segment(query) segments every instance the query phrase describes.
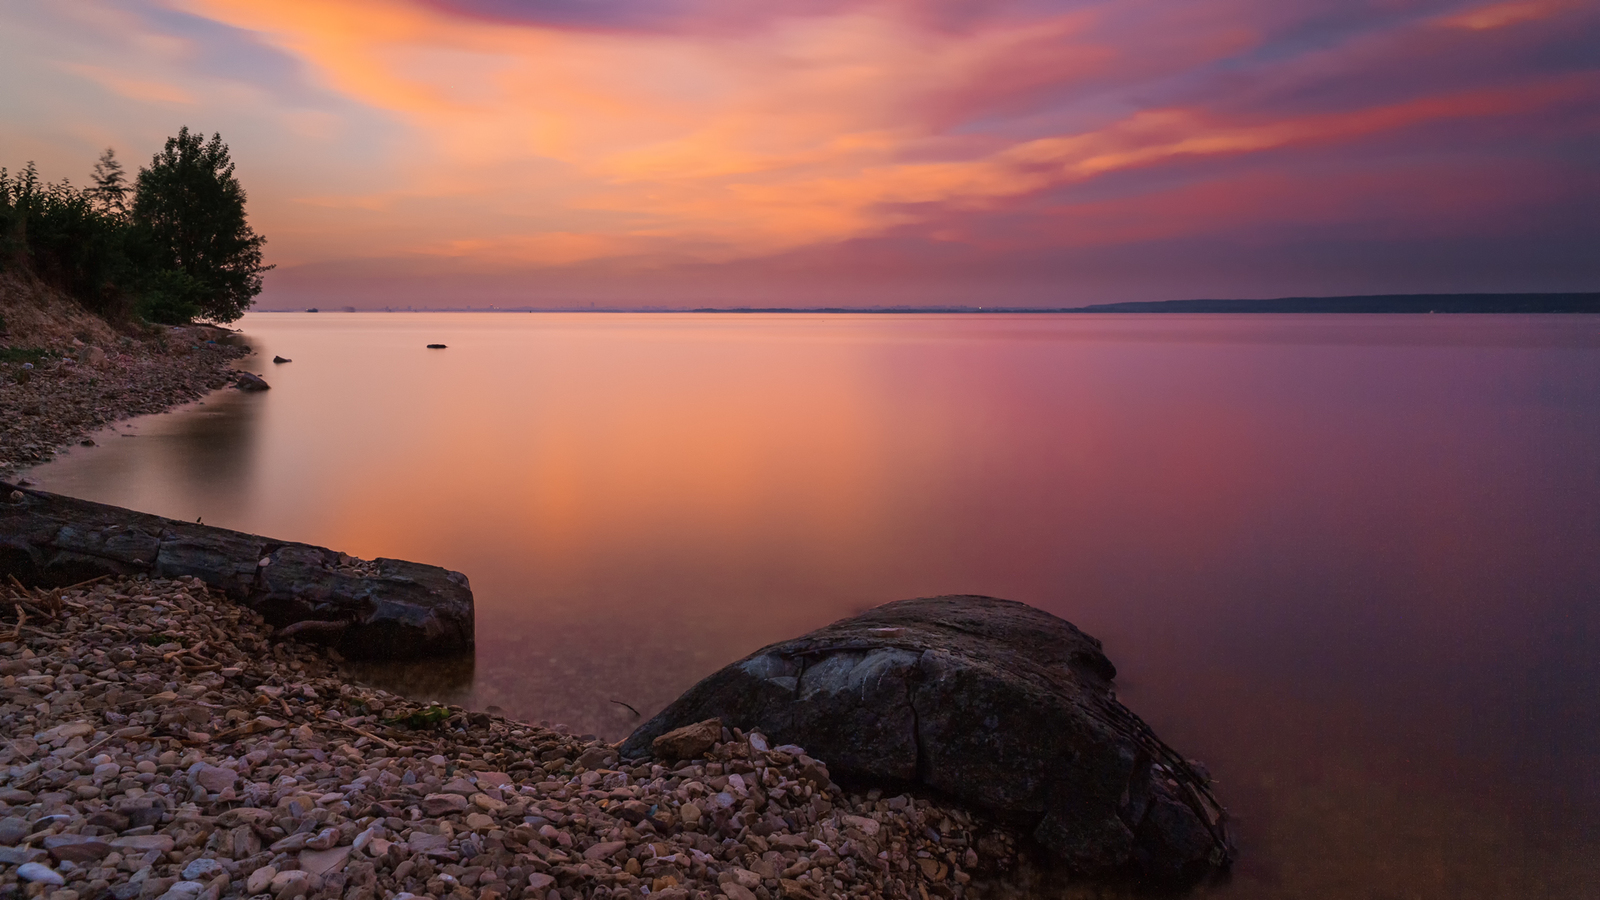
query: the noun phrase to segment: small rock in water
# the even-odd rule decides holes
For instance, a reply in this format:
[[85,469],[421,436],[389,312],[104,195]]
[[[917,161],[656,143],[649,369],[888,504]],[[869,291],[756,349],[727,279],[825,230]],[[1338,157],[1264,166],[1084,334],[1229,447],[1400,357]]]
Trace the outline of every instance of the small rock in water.
[[427,345],[427,349],[446,349],[447,345],[440,343],[433,343]]
[[235,377],[235,383],[241,391],[254,392],[264,391],[270,389],[269,384],[255,374],[246,372],[239,372]]
[[291,359],[280,356],[275,356],[272,361],[273,363],[277,364],[288,363],[293,361]]

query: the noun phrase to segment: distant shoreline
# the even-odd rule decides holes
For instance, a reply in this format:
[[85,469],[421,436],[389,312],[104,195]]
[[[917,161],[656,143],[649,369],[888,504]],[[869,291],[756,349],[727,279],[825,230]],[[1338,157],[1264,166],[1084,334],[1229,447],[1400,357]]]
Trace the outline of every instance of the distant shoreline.
[[257,309],[260,313],[330,312],[632,313],[809,314],[1030,314],[1177,313],[1456,314],[1600,314],[1600,292],[1545,293],[1392,294],[1260,299],[1202,299],[1114,303],[1072,307],[958,306],[831,307],[696,307],[692,308],[589,306],[545,307],[445,307],[358,309],[351,307],[322,309]]

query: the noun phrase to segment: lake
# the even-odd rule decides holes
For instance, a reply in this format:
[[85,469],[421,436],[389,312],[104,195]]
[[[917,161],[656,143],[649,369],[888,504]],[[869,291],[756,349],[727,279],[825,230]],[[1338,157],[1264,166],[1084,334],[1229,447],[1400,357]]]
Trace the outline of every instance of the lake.
[[1223,898],[1571,898],[1600,896],[1600,316],[393,314],[250,314],[239,324],[259,352],[243,364],[272,383],[265,394],[221,393],[171,414],[140,419],[29,473],[46,490],[342,550],[439,564],[468,574],[478,603],[476,660],[367,668],[366,677],[398,690],[618,739],[705,674],[762,646],[896,598],[972,592],[1026,601],[1099,636],[1119,670],[1119,696],[1179,750],[1207,762],[1240,826],[1242,858],[1230,882],[1204,892]]

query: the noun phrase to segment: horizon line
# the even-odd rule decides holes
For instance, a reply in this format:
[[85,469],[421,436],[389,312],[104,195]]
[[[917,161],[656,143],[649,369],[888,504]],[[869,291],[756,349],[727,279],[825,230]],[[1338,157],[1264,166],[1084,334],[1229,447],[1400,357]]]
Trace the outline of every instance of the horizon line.
[[260,308],[250,311],[265,313],[321,312],[360,313],[386,312],[557,313],[769,314],[1051,314],[1169,312],[1258,312],[1459,313],[1538,312],[1600,313],[1600,291],[1569,291],[1565,292],[1498,292],[1379,294],[1253,298],[1132,301],[1065,307],[952,305],[812,306],[626,306],[594,304],[565,306],[498,305],[357,307],[346,304],[324,310],[316,306]]

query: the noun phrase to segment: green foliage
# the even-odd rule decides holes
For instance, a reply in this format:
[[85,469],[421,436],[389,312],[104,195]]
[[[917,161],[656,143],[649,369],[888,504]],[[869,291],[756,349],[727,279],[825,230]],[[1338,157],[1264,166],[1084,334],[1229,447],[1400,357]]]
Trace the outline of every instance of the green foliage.
[[16,364],[31,363],[37,363],[49,354],[46,350],[38,348],[0,348],[0,362]]
[[96,163],[92,175],[95,186],[91,189],[97,206],[102,211],[108,214],[122,216],[127,214],[127,197],[132,191],[127,182],[122,165],[116,158],[114,148],[107,148]]
[[262,274],[271,267],[263,266],[261,247],[266,241],[249,227],[244,210],[245,194],[236,177],[227,147],[215,133],[209,142],[185,127],[139,172],[130,217],[154,268],[181,271],[199,288],[191,295],[205,317],[221,322],[232,322],[244,313],[262,286]]
[[145,321],[158,324],[177,325],[189,323],[202,314],[203,285],[183,271],[167,269],[154,272],[146,280],[134,305],[134,312]]
[[42,181],[31,161],[19,174],[0,168],[0,268],[25,267],[65,290],[90,310],[111,317],[131,311],[149,321],[175,325],[201,317],[228,323],[242,315],[262,286],[264,238],[254,233],[244,217],[245,194],[236,177],[228,149],[217,134],[207,141],[183,127],[129,187],[121,164],[109,148],[96,162],[91,188],[80,189],[65,180],[53,185]]
[[118,297],[117,284],[133,270],[126,252],[127,228],[122,220],[96,209],[89,194],[64,181],[54,184],[42,183],[32,162],[14,178],[6,169],[0,169],[0,258],[12,264],[22,260],[42,277],[60,285],[93,312],[112,313]]

